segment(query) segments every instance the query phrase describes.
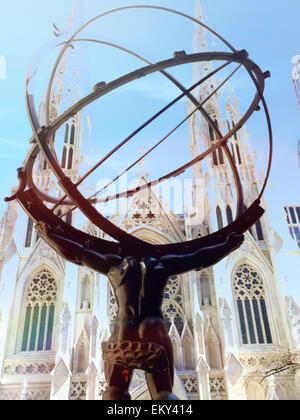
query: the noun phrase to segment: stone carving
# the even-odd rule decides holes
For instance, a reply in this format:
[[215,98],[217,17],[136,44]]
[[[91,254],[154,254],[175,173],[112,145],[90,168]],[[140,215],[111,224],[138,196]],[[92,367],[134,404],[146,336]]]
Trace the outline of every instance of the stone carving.
[[34,306],[38,305],[41,306],[46,305],[48,306],[55,305],[57,298],[57,283],[55,279],[52,275],[48,270],[43,270],[35,276],[30,285],[27,295],[27,305]]
[[100,375],[99,374],[98,381],[98,392],[99,398],[102,398],[102,396],[107,389],[107,383],[104,374]]
[[211,397],[212,400],[221,400],[226,399],[227,395],[225,380],[224,376],[210,376],[209,380]]
[[189,374],[191,375],[184,374],[180,374],[179,377],[183,384],[187,394],[198,394],[198,386],[197,375],[195,374]]
[[37,375],[50,374],[55,366],[54,362],[50,361],[27,361],[24,360],[20,361],[4,361],[3,371],[4,375]]
[[86,375],[82,375],[84,376],[76,377],[72,377],[71,381],[70,396],[70,400],[74,401],[79,400],[86,400],[87,388],[87,379]]
[[[153,191],[149,188],[139,192],[129,206],[129,210],[121,222],[122,227],[129,231],[142,225],[146,225],[167,234],[173,235],[180,231],[179,235],[184,235],[185,231],[184,219],[170,211],[165,210]],[[141,185],[148,182],[145,178],[141,178]]]
[[185,317],[183,307],[183,300],[181,286],[182,280],[182,276],[174,276],[169,279],[166,287],[164,293],[164,300],[162,306],[163,313],[165,321],[170,325],[174,322],[181,335],[183,329],[184,321]]

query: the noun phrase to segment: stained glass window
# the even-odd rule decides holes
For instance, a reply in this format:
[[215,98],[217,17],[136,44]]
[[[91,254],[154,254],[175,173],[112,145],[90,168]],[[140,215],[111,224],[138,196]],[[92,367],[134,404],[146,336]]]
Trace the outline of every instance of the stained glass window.
[[264,285],[258,273],[249,264],[243,264],[237,271],[235,275],[234,286],[234,292],[237,304],[241,336],[243,344],[272,344],[272,336],[267,309]]
[[57,285],[56,281],[50,272],[46,270],[42,270],[31,282],[28,289],[26,301],[25,320],[23,332],[21,351],[24,352],[50,351],[52,348],[52,343],[55,313],[57,297]]

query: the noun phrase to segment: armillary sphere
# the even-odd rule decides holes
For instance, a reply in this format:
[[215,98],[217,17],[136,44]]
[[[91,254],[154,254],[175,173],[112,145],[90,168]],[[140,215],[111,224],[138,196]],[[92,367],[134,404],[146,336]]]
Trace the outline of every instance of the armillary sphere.
[[[53,212],[60,206],[68,207],[68,213],[78,209],[96,226],[117,242],[105,241],[94,237],[91,246],[101,245],[108,252],[126,256],[129,249],[132,256],[160,256],[194,251],[199,248],[210,245],[234,232],[242,233],[249,229],[264,212],[259,206],[260,201],[266,187],[270,173],[272,158],[272,128],[267,105],[264,97],[265,79],[270,76],[270,72],[262,72],[258,65],[251,60],[245,50],[239,51],[213,30],[198,20],[179,11],[157,6],[138,5],[118,8],[97,16],[86,23],[71,36],[62,37],[54,46],[62,48],[53,68],[47,91],[46,106],[46,126],[40,126],[34,104],[34,98],[31,92],[31,86],[36,75],[40,55],[31,63],[26,80],[26,100],[28,115],[33,131],[31,141],[32,147],[25,161],[24,167],[19,170],[20,185],[16,195],[5,200],[17,199],[31,218],[38,223],[41,214],[56,224],[58,229],[66,230],[83,241],[90,240],[90,236],[68,225]],[[236,220],[218,232],[187,242],[162,245],[153,245],[134,237],[115,225],[96,210],[95,204],[132,196],[142,190],[159,184],[166,180],[178,176],[197,163],[201,161],[220,147],[224,150],[232,171],[236,187],[237,203]],[[71,118],[95,101],[131,82],[146,77],[159,72],[179,89],[180,95],[139,127],[104,157],[76,183],[72,182],[61,167],[55,152],[54,138],[57,131]],[[213,131],[217,141],[207,150],[177,169],[137,188],[124,191],[117,195],[99,196],[100,191],[88,198],[84,197],[78,188],[88,177],[118,150],[185,96],[194,105],[194,109],[172,132],[174,131],[197,112],[205,119]],[[93,22],[111,14],[119,13],[131,9],[150,9],[165,13],[175,14],[203,27],[223,42],[230,52],[208,52],[188,54],[184,51],[175,52],[173,58],[154,63],[120,45],[97,39],[79,38],[81,32]],[[54,120],[50,122],[50,99],[56,73],[67,51],[77,43],[85,42],[100,44],[120,50],[141,60],[144,66],[107,83],[98,83],[91,93],[77,102]],[[232,154],[228,146],[228,140],[238,132],[249,119],[254,112],[260,109],[261,103],[266,116],[269,135],[269,159],[267,173],[261,190],[255,202],[245,211],[241,180]],[[204,104],[242,67],[246,70],[255,87],[256,93],[248,109],[236,124],[226,135],[222,134],[218,126],[205,109]],[[33,177],[33,169],[35,161],[41,152],[65,194],[60,199],[46,194],[35,185]],[[188,89],[184,86],[169,73],[169,69],[186,64],[208,62],[219,62],[219,66]],[[191,93],[194,89],[232,63],[236,63],[237,67],[202,103]],[[171,133],[168,134],[135,163],[130,168],[158,147]],[[49,205],[54,205],[50,211]]]

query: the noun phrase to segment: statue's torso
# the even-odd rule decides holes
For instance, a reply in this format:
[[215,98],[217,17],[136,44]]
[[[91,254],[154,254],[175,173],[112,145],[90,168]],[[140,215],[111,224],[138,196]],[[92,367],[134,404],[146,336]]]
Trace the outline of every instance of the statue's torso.
[[161,308],[163,297],[163,293],[168,279],[165,267],[161,264],[159,260],[152,258],[137,259],[129,257],[123,260],[121,264],[115,267],[111,267],[108,276],[115,293],[119,309],[119,318],[125,316],[137,320],[141,320],[149,316],[155,316],[162,317]]

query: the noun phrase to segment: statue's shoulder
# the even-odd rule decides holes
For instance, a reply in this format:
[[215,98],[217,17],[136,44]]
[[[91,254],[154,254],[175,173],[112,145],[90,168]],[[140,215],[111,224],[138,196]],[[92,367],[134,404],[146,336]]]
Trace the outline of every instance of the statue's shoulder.
[[161,270],[165,269],[165,265],[163,263],[159,258],[153,257],[145,257],[147,258],[143,258],[142,261],[145,265],[148,271],[151,270]]

